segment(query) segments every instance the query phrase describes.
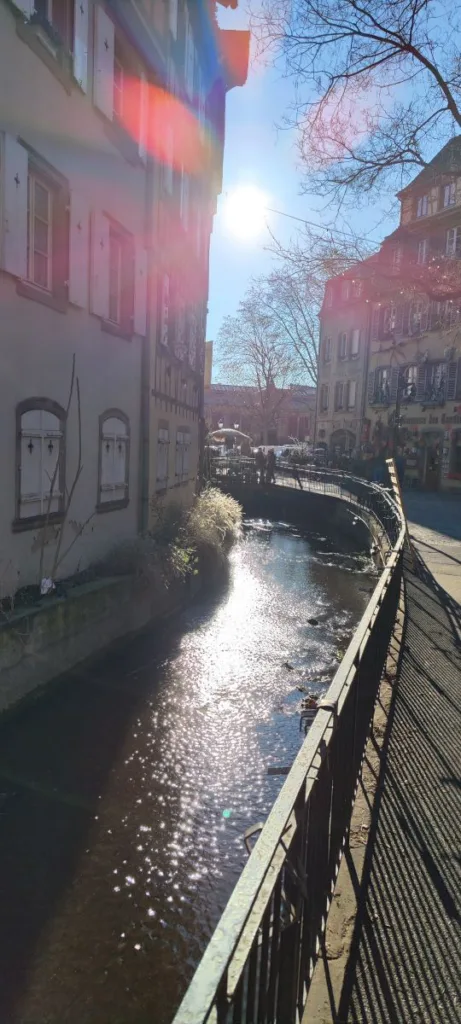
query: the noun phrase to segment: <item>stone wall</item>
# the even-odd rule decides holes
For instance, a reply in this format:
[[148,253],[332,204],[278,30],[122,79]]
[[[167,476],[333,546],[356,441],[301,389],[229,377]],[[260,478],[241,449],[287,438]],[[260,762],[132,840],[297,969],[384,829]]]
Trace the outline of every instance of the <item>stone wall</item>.
[[201,575],[174,582],[167,589],[159,576],[156,587],[150,587],[139,579],[126,576],[100,580],[74,588],[66,597],[49,597],[36,606],[9,614],[0,627],[0,713],[28,695],[118,639],[141,629],[150,622],[158,621],[177,610],[201,589],[205,577]]

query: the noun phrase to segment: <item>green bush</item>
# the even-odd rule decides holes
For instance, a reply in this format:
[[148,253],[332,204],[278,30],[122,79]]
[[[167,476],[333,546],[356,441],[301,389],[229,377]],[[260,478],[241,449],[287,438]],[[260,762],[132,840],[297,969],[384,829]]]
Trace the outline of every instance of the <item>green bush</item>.
[[166,587],[174,580],[199,572],[199,566],[218,565],[225,560],[225,554],[237,537],[242,518],[242,509],[235,500],[223,494],[217,488],[207,487],[195,500],[190,509],[184,509],[175,502],[165,506],[156,504],[152,507],[153,525],[148,534],[119,543],[94,567],[96,574],[104,576],[127,575],[138,575],[154,586],[161,581]]

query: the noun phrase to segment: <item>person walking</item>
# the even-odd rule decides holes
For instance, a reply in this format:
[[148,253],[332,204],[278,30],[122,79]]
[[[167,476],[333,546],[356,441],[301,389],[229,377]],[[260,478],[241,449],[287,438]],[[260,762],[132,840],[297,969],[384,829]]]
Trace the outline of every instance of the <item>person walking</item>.
[[261,447],[256,451],[255,461],[257,480],[260,484],[264,483],[265,470],[266,466],[266,461],[263,449]]
[[275,478],[276,458],[274,449],[271,448],[268,453],[267,458],[267,465],[266,480],[268,484],[275,484]]

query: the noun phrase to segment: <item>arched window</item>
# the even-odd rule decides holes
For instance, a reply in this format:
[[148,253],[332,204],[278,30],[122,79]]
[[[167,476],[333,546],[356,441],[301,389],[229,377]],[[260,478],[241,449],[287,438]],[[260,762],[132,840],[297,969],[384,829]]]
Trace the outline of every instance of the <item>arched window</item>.
[[17,467],[16,510],[15,528],[32,528],[43,523],[56,521],[63,512],[65,483],[65,411],[56,403],[46,398],[28,399],[17,406],[17,446],[18,450]]
[[99,449],[99,464],[98,511],[105,511],[126,506],[129,500],[129,421],[125,414],[118,410],[109,410],[100,416]]

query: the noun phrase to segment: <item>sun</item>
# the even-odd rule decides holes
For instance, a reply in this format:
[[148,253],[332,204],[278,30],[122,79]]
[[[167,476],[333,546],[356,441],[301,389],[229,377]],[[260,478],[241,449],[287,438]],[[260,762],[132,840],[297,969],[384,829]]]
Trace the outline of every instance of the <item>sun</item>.
[[240,186],[228,194],[225,204],[225,220],[228,230],[236,236],[242,239],[250,239],[256,237],[266,225],[267,204],[267,198],[258,187],[250,185]]

